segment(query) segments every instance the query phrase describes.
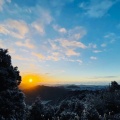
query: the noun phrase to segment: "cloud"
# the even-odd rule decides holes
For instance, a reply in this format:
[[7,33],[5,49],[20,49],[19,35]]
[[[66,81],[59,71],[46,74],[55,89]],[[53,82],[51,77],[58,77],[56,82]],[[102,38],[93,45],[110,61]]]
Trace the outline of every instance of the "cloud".
[[115,37],[115,34],[113,33],[108,33],[108,34],[104,36],[104,38],[108,38]]
[[74,28],[69,30],[68,33],[68,38],[71,40],[78,40],[82,38],[82,37],[86,35],[86,33],[87,33],[85,28],[81,26],[78,26],[74,27]]
[[3,34],[8,35],[6,34],[10,33],[5,27],[4,25],[0,24],[0,33]]
[[52,41],[54,40],[50,40],[48,41],[50,45],[53,50],[58,50],[59,48],[59,47],[56,42],[56,40]]
[[49,11],[48,11],[44,9],[41,11],[41,15],[42,19],[41,22],[45,24],[50,24],[51,23],[53,19]]
[[95,50],[92,52],[97,53],[101,53],[103,51],[99,50]]
[[105,15],[108,11],[117,1],[116,0],[112,1],[114,0],[90,0],[90,2],[84,2],[79,5],[79,7],[86,11],[85,14],[91,17],[98,18],[99,18]]
[[93,60],[97,60],[97,57],[91,56],[90,59]]
[[5,1],[4,0],[0,0],[0,11],[4,10],[3,9],[3,6]]
[[26,23],[22,20],[14,20],[11,19],[4,21],[3,24],[0,24],[0,33],[5,35],[9,35],[16,38],[23,39],[29,31],[29,29]]
[[17,41],[15,44],[20,47],[24,47],[32,49],[36,47],[31,43],[31,42],[28,38],[25,42]]
[[53,25],[53,29],[60,33],[64,33],[63,34],[67,33],[67,30],[64,28],[57,25]]
[[80,65],[84,62],[80,59],[75,59],[65,58],[67,59],[63,59],[66,61],[75,63],[76,62],[80,64]]
[[77,52],[76,52],[72,49],[67,49],[65,52],[66,55],[70,57],[71,56],[79,56],[81,54]]
[[118,76],[98,76],[96,77],[91,78],[94,79],[100,79],[103,78],[101,79],[106,78],[118,78]]
[[77,63],[78,61],[81,65],[83,62],[82,60],[76,60]]
[[62,60],[61,55],[59,52],[53,52],[51,55],[46,58],[48,60],[59,61],[61,57]]
[[120,38],[119,36],[118,36],[114,33],[109,33],[103,37],[108,40],[110,41],[107,43],[113,43],[118,39]]
[[[65,34],[64,35],[64,36],[61,35],[60,37],[53,40],[49,39],[49,44],[51,48],[50,47],[49,51],[50,56],[53,56],[51,57],[50,58],[56,58],[56,57],[54,57],[53,54],[50,54],[51,53],[55,52],[59,53],[59,56],[57,56],[57,58],[58,61],[58,57],[60,59],[59,60],[68,57],[76,56],[76,57],[80,56],[80,52],[75,51],[80,48],[82,49],[86,49],[87,47],[86,45],[81,42],[80,41],[82,37],[86,34],[86,30],[82,27],[80,26],[76,26],[78,27],[75,27],[72,29],[67,30]],[[56,26],[55,27],[54,25],[55,29],[57,29]]]
[[45,56],[43,54],[32,52],[32,55],[36,57],[41,60],[44,60],[45,58]]
[[108,45],[104,43],[100,45],[102,46],[100,47],[106,47]]
[[72,41],[64,39],[58,39],[58,40],[62,47],[66,48],[70,47],[71,48],[80,48],[85,49],[86,47],[83,43],[75,41]]
[[53,51],[50,52],[56,51],[63,55],[64,56],[70,56],[68,57],[73,56],[78,56],[81,54],[75,51],[75,50],[79,48],[84,49],[88,48],[82,43],[78,41],[74,41],[68,40],[64,38],[58,38],[60,39],[50,40],[49,41],[50,45]]
[[44,26],[39,23],[35,22],[33,22],[32,25],[32,27],[38,31],[41,35],[44,35],[45,33]]
[[46,10],[38,7],[37,10],[38,10],[40,15],[37,20],[32,23],[31,25],[36,31],[42,35],[46,34],[45,33],[45,29],[46,25],[49,25],[52,21],[53,19],[49,11]]
[[91,48],[95,48],[93,49],[97,48],[97,45],[92,43],[89,43],[88,47]]

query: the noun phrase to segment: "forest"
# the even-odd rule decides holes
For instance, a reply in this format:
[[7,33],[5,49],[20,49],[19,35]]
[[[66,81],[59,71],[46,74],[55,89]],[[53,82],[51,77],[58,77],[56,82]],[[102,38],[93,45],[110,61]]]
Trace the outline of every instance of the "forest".
[[[120,120],[120,85],[115,81],[111,81],[110,85],[103,89],[95,90],[73,90],[69,91],[64,88],[55,88],[57,87],[51,89],[49,86],[48,91],[52,91],[51,94],[54,99],[47,102],[43,102],[42,97],[40,97],[44,95],[39,94],[35,101],[29,101],[30,97],[30,92],[28,95],[26,91],[22,91],[18,88],[22,80],[22,78],[19,71],[17,67],[12,67],[11,57],[8,53],[8,49],[0,49],[0,120]],[[47,91],[44,90],[44,94],[47,94]],[[50,94],[47,99],[50,99]],[[44,89],[44,87],[39,90]],[[38,90],[40,88],[37,88],[37,92]],[[31,96],[34,97],[36,96]],[[26,98],[29,97],[28,99]]]

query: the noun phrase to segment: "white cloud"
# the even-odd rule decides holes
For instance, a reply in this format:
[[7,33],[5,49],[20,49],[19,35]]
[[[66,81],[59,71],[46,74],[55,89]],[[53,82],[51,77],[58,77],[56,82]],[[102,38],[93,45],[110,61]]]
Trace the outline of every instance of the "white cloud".
[[64,28],[57,25],[53,25],[54,30],[55,30],[60,33],[65,33],[63,34],[67,33],[67,30]]
[[41,60],[44,60],[45,58],[45,56],[43,54],[32,52],[32,55],[36,57]]
[[35,22],[33,22],[32,25],[32,27],[36,29],[41,35],[44,35],[45,33],[44,26],[39,23]]
[[89,43],[88,47],[89,45],[89,48],[93,48],[96,49],[97,47],[97,45],[92,43]]
[[67,61],[72,62],[79,62],[77,63],[82,64],[84,62],[82,60],[78,59],[77,60],[73,59],[67,59]]
[[25,42],[18,41],[15,43],[17,46],[24,47],[32,49],[36,47],[31,43],[32,42],[28,39],[26,40],[25,41]]
[[100,50],[95,50],[92,52],[97,53],[103,52]]
[[67,49],[65,53],[66,55],[70,57],[71,56],[79,56],[80,54],[81,53],[76,52],[72,49]]
[[120,38],[119,36],[118,36],[114,33],[109,33],[103,37],[108,40],[109,40],[108,43],[113,43],[118,39]]
[[106,47],[108,45],[104,43],[100,45],[102,46],[100,47]]
[[56,61],[60,60],[60,56],[61,56],[59,52],[54,52],[49,56],[48,55],[47,60],[51,60]]
[[78,40],[82,38],[82,37],[86,35],[87,32],[86,31],[84,27],[78,26],[74,28],[69,30],[68,33],[68,38],[71,40]]
[[85,49],[86,47],[83,43],[75,41],[72,41],[64,39],[60,39],[58,40],[62,46],[62,47],[66,47],[64,48],[68,47],[77,48],[81,48]]
[[84,62],[81,60],[75,60],[81,64]]
[[85,10],[87,12],[85,14],[90,16],[91,17],[99,18],[100,17],[104,16],[108,11],[116,2],[116,0],[112,1],[114,0],[92,0],[89,2],[84,2],[79,5],[79,7]]
[[106,38],[110,38],[115,37],[115,34],[113,33],[108,33],[108,34],[103,37]]
[[[68,57],[76,56],[76,57],[80,56],[80,52],[75,51],[80,48],[82,49],[86,49],[87,47],[86,45],[81,42],[80,41],[81,38],[86,34],[86,30],[82,27],[78,26],[72,29],[68,30],[67,31],[65,35],[64,33],[64,37],[62,36],[60,36],[60,37],[53,40],[49,40],[49,44],[51,48],[52,49],[47,48],[49,49],[49,53],[51,57],[49,58],[53,57],[53,58],[55,57],[56,58],[52,53],[54,52],[58,52],[59,54],[59,56],[57,56],[57,59],[59,58],[59,60]],[[56,25],[55,27],[54,25],[55,28],[53,28],[58,30],[58,25],[57,28],[56,29]]]
[[13,37],[20,38],[18,39],[23,39],[29,31],[29,29],[27,25],[24,21],[20,20],[14,20],[10,19],[5,21],[3,22],[5,23],[0,24],[0,33],[7,35],[9,35]]
[[39,8],[36,8],[35,12],[37,9],[40,15],[40,16],[37,17],[39,18],[30,25],[37,31],[39,32],[37,33],[41,33],[39,34],[44,35],[45,33],[45,29],[46,25],[49,25],[53,20],[53,19],[49,11],[46,10],[38,7]]
[[0,33],[7,35],[9,32],[5,27],[4,25],[0,24]]
[[41,22],[45,24],[50,24],[51,23],[53,19],[49,11],[43,9],[41,12],[41,18],[42,18]]
[[93,60],[97,60],[97,57],[93,56],[91,56],[90,59]]
[[0,0],[0,11],[4,10],[3,9],[3,6],[5,1],[4,0]]
[[[83,44],[83,43],[79,41],[86,33],[86,30],[82,27],[76,27],[67,31],[66,29],[66,33],[65,33],[63,38],[60,33],[60,37],[52,40],[53,39],[48,39],[47,41],[49,42],[44,42],[44,45],[48,47],[47,48],[43,46],[41,47],[44,48],[46,51],[46,53],[32,52],[32,55],[39,59],[40,60],[44,61],[51,60],[55,61],[64,60],[68,57],[70,58],[71,57],[76,57],[80,56],[80,52],[75,51],[79,48],[84,49],[88,48],[87,47],[87,46]],[[27,45],[26,42],[18,42],[17,45],[22,46],[26,47],[25,46]],[[75,62],[82,63],[82,61],[78,59],[79,60],[75,60],[77,61]],[[60,28],[61,30],[61,27]]]
[[66,33],[68,31],[64,28],[60,28],[59,31],[61,33]]
[[59,46],[57,46],[56,41],[50,40],[48,41],[53,50],[58,50],[59,48]]

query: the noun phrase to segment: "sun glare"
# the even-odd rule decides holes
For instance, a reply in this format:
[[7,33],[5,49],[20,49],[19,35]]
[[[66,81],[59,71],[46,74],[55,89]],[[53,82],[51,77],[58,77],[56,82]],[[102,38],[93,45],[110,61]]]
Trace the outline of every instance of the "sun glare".
[[50,84],[54,79],[53,78],[49,76],[49,77],[45,75],[38,74],[34,74],[30,73],[32,74],[23,74],[22,77],[22,81],[19,87],[22,89],[26,89],[31,88],[37,85],[44,84]]
[[30,84],[32,82],[34,81],[31,79],[29,79]]

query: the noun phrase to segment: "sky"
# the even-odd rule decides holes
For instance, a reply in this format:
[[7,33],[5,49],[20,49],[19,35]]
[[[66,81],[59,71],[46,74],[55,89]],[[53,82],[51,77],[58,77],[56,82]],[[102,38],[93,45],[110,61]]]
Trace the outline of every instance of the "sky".
[[22,76],[33,74],[40,77],[39,83],[44,84],[102,84],[100,85],[108,84],[114,80],[120,83],[120,24],[120,15],[119,11],[120,7],[120,0],[0,0],[0,48],[8,49],[12,59],[13,66],[17,66]]

